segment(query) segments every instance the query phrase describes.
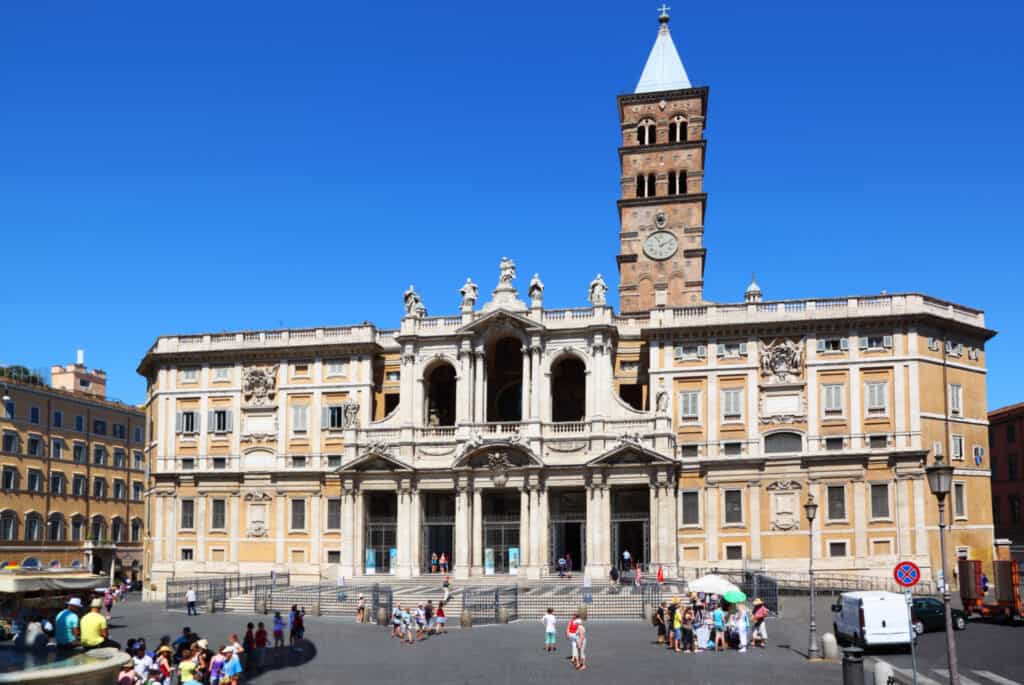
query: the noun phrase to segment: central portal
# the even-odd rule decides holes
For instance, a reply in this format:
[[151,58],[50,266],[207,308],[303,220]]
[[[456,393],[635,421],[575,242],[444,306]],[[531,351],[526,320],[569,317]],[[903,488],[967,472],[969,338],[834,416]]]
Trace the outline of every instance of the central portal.
[[518,572],[520,553],[520,499],[518,491],[506,490],[494,490],[484,493],[482,518],[483,530],[483,570],[485,575]]
[[424,493],[423,500],[422,534],[423,538],[422,548],[421,573],[443,572],[439,563],[442,554],[447,560],[449,570],[455,565],[454,555],[455,496],[450,493]]
[[397,494],[393,492],[372,492],[368,494],[366,505],[364,566],[366,574],[388,574],[394,572],[393,561],[397,555],[396,537],[397,525]]
[[[613,558],[609,561],[624,571],[639,565],[644,570],[650,559],[650,490],[646,488],[613,488],[611,517],[612,521],[612,548]],[[623,554],[628,551],[628,558]]]
[[552,490],[549,495],[550,506],[549,571],[556,573],[559,569],[559,559],[565,559],[567,571],[583,569],[586,562],[586,492],[582,489],[568,489],[564,490]]

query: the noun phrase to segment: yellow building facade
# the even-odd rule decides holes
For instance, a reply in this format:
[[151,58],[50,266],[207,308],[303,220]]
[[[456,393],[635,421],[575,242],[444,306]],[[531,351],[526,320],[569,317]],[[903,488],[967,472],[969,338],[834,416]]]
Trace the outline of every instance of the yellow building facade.
[[[486,302],[467,278],[460,312],[431,317],[414,287],[407,290],[399,329],[354,326],[161,336],[138,367],[145,378],[154,492],[150,509],[147,566],[158,589],[168,577],[287,570],[299,578],[393,574],[404,578],[431,572],[434,555],[447,557],[455,577],[504,574],[538,578],[555,571],[560,556],[598,576],[628,561],[672,574],[690,567],[753,567],[775,572],[805,570],[811,553],[818,569],[889,577],[897,560],[915,560],[931,579],[939,567],[937,511],[922,470],[930,456],[939,452],[956,466],[951,497],[951,553],[990,562],[993,552],[988,463],[984,344],[992,335],[981,311],[913,293],[770,301],[755,282],[733,303],[710,303],[703,298],[704,130],[708,89],[691,87],[663,18],[637,91],[619,98],[622,175],[618,314],[606,302],[608,287],[599,274],[590,283],[586,307],[545,309],[543,282],[534,274],[521,298],[513,259],[502,258],[495,287]],[[802,507],[810,496],[821,505],[811,539]]]

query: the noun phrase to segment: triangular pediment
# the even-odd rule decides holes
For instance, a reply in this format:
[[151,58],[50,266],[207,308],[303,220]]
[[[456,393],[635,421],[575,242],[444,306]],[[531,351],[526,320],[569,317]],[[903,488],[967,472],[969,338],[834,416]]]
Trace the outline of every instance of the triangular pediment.
[[413,471],[412,467],[391,455],[390,450],[386,450],[376,447],[372,447],[340,468],[339,471],[352,472],[366,472],[371,471],[384,472]]
[[500,309],[485,314],[473,321],[462,326],[457,332],[470,332],[475,333],[483,331],[499,326],[518,328],[525,331],[538,332],[544,329],[543,325],[521,314]]
[[649,449],[638,443],[629,441],[620,443],[589,461],[586,466],[642,465],[647,464],[662,464],[675,463],[671,457]]

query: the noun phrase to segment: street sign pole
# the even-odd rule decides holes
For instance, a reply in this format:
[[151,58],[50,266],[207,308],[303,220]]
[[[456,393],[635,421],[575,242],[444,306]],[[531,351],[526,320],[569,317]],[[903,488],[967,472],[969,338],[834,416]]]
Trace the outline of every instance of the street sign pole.
[[911,588],[918,583],[921,577],[920,567],[909,561],[901,561],[895,567],[893,573],[895,581],[905,589],[908,619],[908,628],[911,648],[913,681],[914,685],[918,685],[916,651],[916,631],[914,630],[912,609],[913,599]]
[[913,599],[911,589],[907,588],[905,592],[907,607],[911,649],[912,661],[912,669],[913,685],[918,685],[917,673],[918,673],[916,654],[916,632],[913,627],[912,604]]

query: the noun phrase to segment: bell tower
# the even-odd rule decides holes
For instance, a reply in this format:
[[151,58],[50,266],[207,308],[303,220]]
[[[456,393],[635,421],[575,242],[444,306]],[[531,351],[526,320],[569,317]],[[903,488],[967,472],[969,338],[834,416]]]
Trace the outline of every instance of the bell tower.
[[703,238],[706,195],[702,190],[706,145],[704,134],[708,89],[691,85],[670,33],[668,7],[661,6],[658,33],[635,91],[617,97],[623,145],[619,148],[621,171],[621,196],[617,203],[620,221],[619,286],[621,312],[642,312],[658,307],[678,307],[702,304],[705,257]]

